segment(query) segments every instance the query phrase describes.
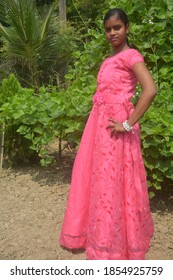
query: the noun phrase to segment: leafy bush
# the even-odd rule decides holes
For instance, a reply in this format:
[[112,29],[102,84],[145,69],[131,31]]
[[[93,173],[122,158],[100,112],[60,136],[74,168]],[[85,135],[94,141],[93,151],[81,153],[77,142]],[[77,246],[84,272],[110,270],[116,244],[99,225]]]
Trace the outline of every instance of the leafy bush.
[[[74,52],[73,58],[76,62],[69,69],[66,79],[66,90],[58,90],[54,87],[40,87],[36,95],[32,89],[26,89],[22,88],[17,81],[10,82],[10,76],[1,86],[0,93],[3,97],[1,99],[0,117],[1,121],[6,123],[6,139],[10,138],[8,133],[12,127],[22,140],[28,141],[26,147],[30,147],[37,155],[42,157],[42,164],[45,165],[54,159],[47,157],[46,145],[57,137],[61,140],[79,142],[86,121],[91,107],[91,97],[96,88],[96,78],[97,72],[102,61],[109,52],[110,54],[110,49],[103,35],[104,31],[102,22],[100,18],[95,20],[98,28],[93,30],[88,30],[87,41],[82,52],[79,50]],[[169,0],[159,1],[154,0],[151,7],[148,1],[138,1],[134,0],[130,1],[123,0],[115,1],[111,1],[105,1],[103,9],[107,10],[111,7],[119,6],[125,9],[129,14],[131,25],[130,24],[131,32],[129,36],[130,41],[137,47],[144,56],[148,67],[150,70],[158,87],[158,94],[149,110],[141,120],[141,130],[142,150],[149,180],[151,185],[158,189],[168,184],[172,184],[173,178],[172,172],[173,164],[173,134],[172,115],[173,107],[172,103],[173,99],[173,94],[172,90],[173,82],[172,77],[173,67],[172,62],[173,58],[172,51],[173,45],[172,26],[173,6]]]
[[[84,127],[84,123],[88,115],[89,108],[88,95],[79,95],[79,91],[71,93],[70,91],[57,91],[56,87],[49,87],[47,88],[43,87],[39,88],[39,91],[36,95],[33,90],[34,89],[22,88],[13,74],[9,78],[4,80],[0,89],[0,94],[2,97],[8,85],[8,94],[5,101],[0,107],[1,125],[5,122],[6,132],[5,150],[8,155],[8,157],[12,163],[16,163],[22,160],[37,159],[38,157],[42,157],[41,163],[44,165],[51,163],[55,159],[47,155],[46,145],[51,142],[53,142],[55,138],[59,138],[59,140],[78,142]],[[59,152],[61,156],[61,146]],[[87,92],[90,87],[87,87]]]
[[[3,128],[5,123],[5,154],[8,155],[8,161],[12,164],[17,163],[21,161],[31,160],[35,160],[38,158],[36,153],[28,148],[31,144],[29,140],[23,137],[17,132],[18,126],[18,122],[15,120],[21,115],[22,111],[21,106],[23,104],[18,104],[17,99],[20,99],[20,96],[24,95],[25,92],[30,93],[34,91],[30,89],[23,90],[19,83],[12,73],[7,80],[7,78],[4,79],[0,88],[0,127]],[[25,102],[25,106],[27,106],[27,102]]]
[[147,1],[140,2],[140,8],[137,3],[132,9],[134,17],[131,16],[132,20],[132,30],[131,39],[144,55],[147,65],[151,71],[158,88],[158,94],[149,110],[141,120],[141,134],[143,154],[148,177],[151,185],[158,189],[162,186],[172,185],[173,177],[172,171],[173,165],[173,131],[172,118],[173,104],[173,94],[172,90],[173,84],[172,76],[173,68],[173,56],[172,52],[173,44],[172,28],[173,6],[170,1],[164,0],[166,1],[154,1],[150,7]]

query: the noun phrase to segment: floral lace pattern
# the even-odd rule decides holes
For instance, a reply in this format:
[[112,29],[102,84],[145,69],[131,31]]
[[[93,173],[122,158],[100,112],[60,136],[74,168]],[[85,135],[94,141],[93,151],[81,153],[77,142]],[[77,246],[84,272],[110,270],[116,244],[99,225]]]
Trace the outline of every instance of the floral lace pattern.
[[93,103],[99,106],[102,104],[106,103],[105,102],[103,94],[99,92],[96,92],[93,97]]
[[[98,89],[93,98],[94,105],[84,131],[73,169],[72,178],[66,211],[60,238],[61,245],[71,249],[76,248],[85,248],[87,259],[144,259],[145,255],[149,248],[150,240],[153,233],[153,223],[150,211],[146,181],[146,175],[140,148],[140,133],[138,124],[135,125],[135,133],[120,133],[115,137],[110,138],[110,131],[106,128],[111,117],[121,122],[128,118],[134,109],[130,102],[130,98],[133,94],[136,83],[132,71],[127,67],[129,58],[135,63],[134,55],[138,61],[143,61],[136,50],[131,50],[115,57],[109,58],[102,66],[98,75]],[[131,76],[131,82],[124,86],[124,82],[117,85],[117,79],[119,82],[124,75]],[[118,75],[117,69],[123,69]],[[121,87],[121,91],[116,89]]]

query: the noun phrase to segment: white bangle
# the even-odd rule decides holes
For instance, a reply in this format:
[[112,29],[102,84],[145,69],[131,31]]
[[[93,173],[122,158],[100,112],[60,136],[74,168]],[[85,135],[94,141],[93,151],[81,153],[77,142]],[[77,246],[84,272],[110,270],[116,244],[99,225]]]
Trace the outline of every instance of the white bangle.
[[130,131],[133,129],[133,126],[130,126],[127,121],[127,120],[122,123],[122,124],[125,130],[129,132]]

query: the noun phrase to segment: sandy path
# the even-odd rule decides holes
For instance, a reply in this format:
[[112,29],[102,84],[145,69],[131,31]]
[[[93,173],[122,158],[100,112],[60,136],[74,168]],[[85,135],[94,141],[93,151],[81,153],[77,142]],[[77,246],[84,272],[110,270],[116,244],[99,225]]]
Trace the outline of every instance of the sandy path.
[[[73,253],[61,248],[58,243],[59,233],[64,213],[69,186],[71,170],[73,161],[73,157],[68,157],[61,166],[57,165],[48,169],[43,169],[37,166],[23,167],[4,169],[0,171],[0,259],[9,260],[21,259],[29,260],[33,259],[38,260],[49,260],[60,259],[58,260],[71,259],[85,259],[85,253],[81,252]],[[173,196],[164,196],[164,200],[160,200],[159,196],[152,201],[151,205],[153,217],[155,224],[155,234],[153,238],[150,250],[147,256],[148,259],[173,259]]]

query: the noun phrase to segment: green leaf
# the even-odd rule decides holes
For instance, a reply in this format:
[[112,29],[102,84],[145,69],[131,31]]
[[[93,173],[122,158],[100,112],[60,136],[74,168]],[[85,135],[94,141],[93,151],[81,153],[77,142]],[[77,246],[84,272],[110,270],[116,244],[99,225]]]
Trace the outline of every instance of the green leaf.
[[155,193],[150,191],[149,193],[149,197],[151,200],[154,196],[155,198]]
[[22,117],[24,115],[24,111],[23,110],[20,110],[16,111],[13,115],[14,119],[18,119]]
[[43,134],[43,129],[40,127],[36,127],[32,130],[35,132],[39,134]]
[[167,110],[171,112],[173,111],[173,104],[169,104],[168,106],[167,104]]
[[168,68],[169,67],[165,68],[164,67],[159,70],[159,71],[162,76],[166,76],[168,73],[170,69]]

